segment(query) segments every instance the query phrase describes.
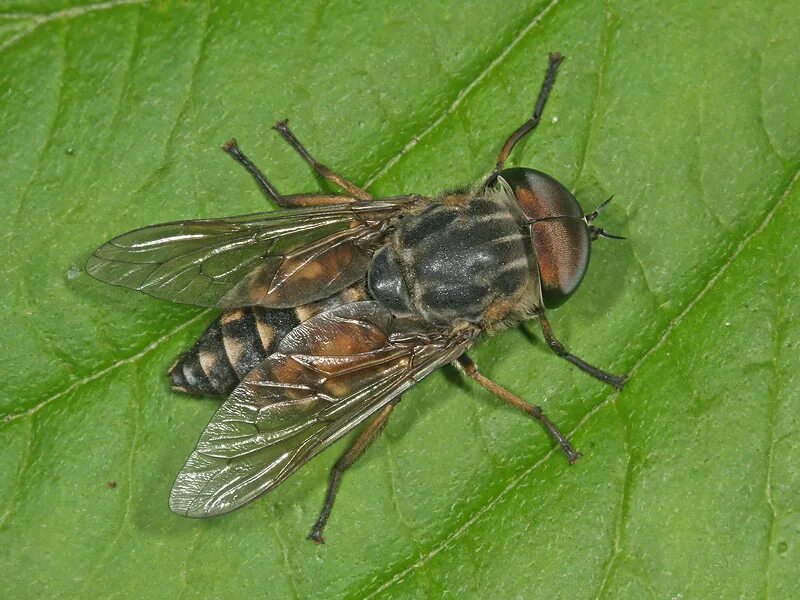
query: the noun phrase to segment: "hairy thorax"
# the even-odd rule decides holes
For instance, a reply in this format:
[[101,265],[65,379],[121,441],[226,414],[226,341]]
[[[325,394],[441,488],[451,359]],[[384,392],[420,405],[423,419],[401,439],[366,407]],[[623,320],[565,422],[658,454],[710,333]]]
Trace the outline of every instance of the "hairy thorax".
[[398,316],[418,318],[438,327],[448,327],[461,322],[479,323],[500,321],[530,306],[532,302],[533,275],[536,269],[528,235],[523,228],[512,206],[503,198],[461,196],[462,202],[435,202],[421,211],[403,218],[383,246],[375,253],[369,271],[368,281],[370,294]]

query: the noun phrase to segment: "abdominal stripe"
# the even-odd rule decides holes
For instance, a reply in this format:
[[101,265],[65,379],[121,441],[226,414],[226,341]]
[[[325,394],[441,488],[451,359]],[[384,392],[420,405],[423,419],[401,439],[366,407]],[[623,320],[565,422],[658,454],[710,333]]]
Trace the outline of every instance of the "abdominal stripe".
[[271,309],[260,307],[245,307],[226,311],[210,325],[193,347],[179,359],[170,371],[173,386],[176,390],[198,395],[229,395],[244,377],[273,351],[283,337],[299,323],[293,309]]

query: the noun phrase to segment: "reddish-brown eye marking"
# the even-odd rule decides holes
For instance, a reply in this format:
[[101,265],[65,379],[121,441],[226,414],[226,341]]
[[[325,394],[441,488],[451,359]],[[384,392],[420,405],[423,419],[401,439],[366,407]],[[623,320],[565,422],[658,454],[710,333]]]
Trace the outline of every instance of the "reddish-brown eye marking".
[[501,171],[498,176],[506,182],[513,192],[521,210],[530,223],[530,233],[541,281],[542,299],[546,308],[554,308],[564,303],[578,288],[588,268],[591,242],[589,229],[582,209],[573,195],[559,182],[547,174],[528,168],[512,168]]

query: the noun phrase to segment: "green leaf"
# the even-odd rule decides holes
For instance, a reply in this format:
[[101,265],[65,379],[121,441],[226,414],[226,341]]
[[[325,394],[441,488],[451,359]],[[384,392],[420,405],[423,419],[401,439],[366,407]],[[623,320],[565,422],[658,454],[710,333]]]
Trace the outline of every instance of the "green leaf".
[[[800,303],[800,211],[799,14],[793,1],[731,3],[545,2],[249,3],[114,1],[74,5],[66,0],[5,0],[0,7],[0,174],[4,327],[0,373],[0,560],[5,597],[363,597],[688,598],[791,597],[800,586]],[[541,82],[549,49],[567,55],[541,127],[514,152],[511,163],[546,170],[572,188],[588,210],[614,192],[601,224],[628,241],[599,241],[583,289],[550,320],[567,347],[600,367],[632,374],[626,390],[616,394],[548,353],[533,324],[484,340],[473,353],[483,373],[546,409],[584,454],[571,468],[535,424],[444,368],[406,395],[382,438],[346,477],[323,547],[304,539],[321,506],[328,471],[344,444],[322,455],[272,494],[231,515],[201,522],[177,517],[166,508],[170,484],[217,404],[171,394],[164,374],[174,357],[193,343],[213,314],[99,284],[81,271],[93,248],[118,233],[155,222],[253,212],[265,206],[248,175],[218,149],[232,135],[286,193],[319,189],[320,183],[269,127],[284,116],[318,157],[378,194],[431,193],[485,176],[505,136],[527,117]]]

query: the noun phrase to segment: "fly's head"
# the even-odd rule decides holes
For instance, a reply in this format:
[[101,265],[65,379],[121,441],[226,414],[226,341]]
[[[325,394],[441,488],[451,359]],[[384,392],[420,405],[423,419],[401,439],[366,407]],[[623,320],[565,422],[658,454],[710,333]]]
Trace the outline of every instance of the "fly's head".
[[503,186],[514,199],[521,213],[520,217],[529,231],[533,252],[537,264],[543,307],[550,309],[560,306],[576,291],[587,271],[590,256],[591,242],[599,237],[623,239],[593,225],[593,221],[610,198],[591,213],[586,214],[572,193],[554,178],[542,172],[528,168],[509,168],[500,172],[497,177],[497,185]]

